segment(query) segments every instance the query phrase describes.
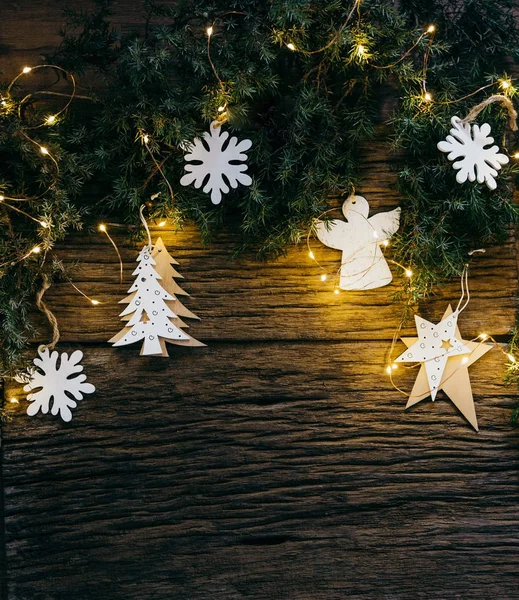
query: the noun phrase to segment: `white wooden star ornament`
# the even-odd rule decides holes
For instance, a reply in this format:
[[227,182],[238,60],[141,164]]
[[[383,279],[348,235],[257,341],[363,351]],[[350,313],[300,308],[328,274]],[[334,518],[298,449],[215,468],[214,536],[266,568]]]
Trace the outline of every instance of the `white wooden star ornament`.
[[493,348],[489,344],[463,340],[457,324],[460,310],[453,311],[449,304],[441,322],[435,324],[415,315],[418,338],[401,338],[408,348],[394,362],[415,362],[422,363],[416,380],[405,408],[413,406],[430,396],[434,402],[438,391],[442,390],[449,398],[476,431],[478,431],[478,426],[468,369],[473,364]]

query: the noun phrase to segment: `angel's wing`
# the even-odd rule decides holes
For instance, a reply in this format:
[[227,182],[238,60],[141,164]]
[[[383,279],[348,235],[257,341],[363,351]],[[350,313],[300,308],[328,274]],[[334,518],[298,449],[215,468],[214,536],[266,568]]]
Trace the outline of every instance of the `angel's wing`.
[[316,233],[319,240],[325,245],[338,250],[342,250],[347,246],[349,237],[351,235],[352,229],[350,224],[341,220],[332,220],[327,222],[319,221],[316,225]]
[[399,207],[391,211],[377,214],[369,218],[369,223],[377,233],[380,240],[390,237],[396,233],[399,227],[401,210]]

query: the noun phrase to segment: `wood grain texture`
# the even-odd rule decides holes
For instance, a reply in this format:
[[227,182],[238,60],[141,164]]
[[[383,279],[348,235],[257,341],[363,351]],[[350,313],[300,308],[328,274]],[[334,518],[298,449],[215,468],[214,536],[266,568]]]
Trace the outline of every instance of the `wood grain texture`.
[[[333,294],[302,246],[276,262],[259,263],[249,258],[231,261],[235,240],[223,235],[205,249],[193,227],[179,233],[155,228],[179,263],[183,288],[192,296],[184,304],[202,318],[189,331],[209,347],[197,349],[171,348],[171,359],[139,357],[139,344],[115,350],[105,342],[121,328],[119,303],[131,285],[137,250],[116,235],[124,261],[124,283],[120,285],[118,260],[108,240],[100,234],[72,236],[54,249],[66,264],[80,263],[72,279],[85,292],[103,303],[93,308],[66,281],[52,287],[45,298],[59,320],[62,337],[60,351],[83,350],[85,371],[98,392],[81,401],[70,424],[42,415],[29,420],[20,385],[8,382],[5,398],[20,397],[20,404],[5,403],[10,420],[3,429],[2,478],[7,573],[2,600],[519,600],[518,434],[507,425],[517,390],[503,385],[503,356],[495,349],[470,369],[481,432],[475,433],[443,395],[404,411],[406,399],[391,387],[383,369],[400,314],[391,297],[398,285],[362,293]],[[472,300],[458,324],[467,339],[484,332],[506,338],[515,320],[518,267],[515,240],[475,258],[470,279]],[[13,74],[57,45],[62,6],[88,7],[86,1],[2,0],[0,11],[0,67]],[[376,152],[363,150],[363,183],[358,192],[366,196],[375,211],[391,209],[399,203],[388,145],[381,140]],[[435,321],[459,296],[458,283],[447,285],[421,308],[421,315]],[[116,22],[128,28],[141,25],[137,2],[116,1]],[[332,271],[339,266],[340,254],[313,242],[315,256]],[[395,379],[404,390],[411,390],[415,372],[401,369]],[[38,331],[33,345],[49,339],[48,326],[33,314]]]

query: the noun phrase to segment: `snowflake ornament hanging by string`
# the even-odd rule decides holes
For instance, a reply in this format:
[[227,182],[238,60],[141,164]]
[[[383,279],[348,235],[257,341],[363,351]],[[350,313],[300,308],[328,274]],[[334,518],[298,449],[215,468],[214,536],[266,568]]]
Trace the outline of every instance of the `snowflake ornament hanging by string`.
[[60,357],[57,351],[50,352],[48,348],[40,347],[38,351],[39,357],[34,358],[33,363],[35,367],[30,368],[26,374],[18,375],[15,379],[21,383],[26,383],[23,390],[28,393],[27,400],[32,403],[27,407],[27,414],[32,417],[40,411],[44,414],[48,414],[49,410],[54,417],[59,414],[66,423],[72,419],[71,409],[77,406],[76,400],[83,400],[83,394],[90,394],[96,391],[94,385],[85,382],[87,378],[85,374],[77,375],[84,369],[80,363],[84,354],[78,350],[74,351],[69,358],[68,353],[62,353]]
[[180,182],[184,187],[194,183],[195,188],[199,189],[203,186],[204,193],[211,193],[211,202],[216,205],[222,201],[222,194],[227,194],[231,188],[236,189],[239,183],[249,187],[252,183],[251,177],[245,173],[248,167],[244,162],[248,158],[245,152],[251,148],[252,144],[251,140],[246,139],[239,142],[237,137],[229,137],[229,132],[221,132],[221,124],[215,120],[210,127],[210,132],[204,133],[203,139],[197,138],[185,147],[188,152],[184,158],[188,163],[185,167],[187,174],[182,177]]
[[447,158],[451,161],[462,158],[453,164],[453,168],[457,170],[456,181],[461,184],[467,181],[473,182],[477,179],[478,183],[486,183],[489,189],[495,190],[497,186],[495,178],[502,166],[509,162],[508,156],[499,152],[499,148],[495,145],[487,147],[494,143],[494,139],[490,136],[491,128],[489,124],[485,123],[480,127],[476,124],[472,126],[468,123],[464,123],[459,117],[455,116],[450,120],[453,126],[445,140],[438,143],[437,147],[441,152],[449,153]]

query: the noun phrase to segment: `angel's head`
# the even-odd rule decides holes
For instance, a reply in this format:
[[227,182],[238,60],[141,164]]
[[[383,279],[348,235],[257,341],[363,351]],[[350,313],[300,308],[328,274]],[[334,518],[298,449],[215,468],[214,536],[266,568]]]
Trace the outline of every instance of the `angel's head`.
[[349,222],[355,221],[360,219],[364,221],[369,215],[369,203],[364,197],[356,195],[352,195],[343,203],[342,210],[344,215]]

